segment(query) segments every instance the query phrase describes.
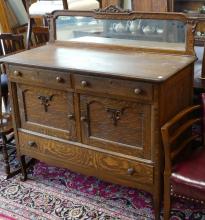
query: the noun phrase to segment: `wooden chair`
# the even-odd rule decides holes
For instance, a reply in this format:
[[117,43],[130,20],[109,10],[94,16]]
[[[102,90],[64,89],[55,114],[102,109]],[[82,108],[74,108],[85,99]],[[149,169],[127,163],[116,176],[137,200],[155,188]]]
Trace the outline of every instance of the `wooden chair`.
[[[2,55],[7,55],[11,53],[15,53],[17,51],[25,49],[23,35],[19,34],[3,33],[1,34],[0,35],[0,44],[2,49]],[[9,106],[8,105],[8,88],[7,77],[6,75],[4,66],[2,66],[2,73],[4,74],[1,74],[1,90],[2,96],[6,110],[8,111]]]
[[32,29],[32,33],[34,38],[35,44],[35,46],[39,46],[44,44],[49,41],[49,32],[48,27],[38,26],[34,26]]
[[[13,132],[12,120],[10,112],[10,108],[8,104],[8,82],[6,72],[4,65],[1,65],[1,82],[0,99],[1,100],[3,99],[6,111],[3,112],[2,106],[2,102],[0,101],[0,133],[1,143],[0,145],[2,149],[4,161],[5,163],[5,169],[6,177],[9,178],[15,175],[20,172],[20,169],[17,170],[11,173],[9,161],[8,146],[11,141],[14,137]],[[14,53],[25,48],[24,45],[23,40],[23,36],[21,35],[16,35],[8,33],[0,34],[0,41],[3,55],[7,55],[11,53]]]
[[165,159],[164,180],[164,219],[168,220],[170,215],[171,201],[171,195],[172,195],[195,201],[205,202],[205,147],[197,147],[198,142],[197,141],[200,136],[201,136],[200,132],[193,132],[193,129],[196,124],[201,125],[202,123],[201,111],[201,107],[202,106],[198,105],[187,108],[178,114],[168,122],[161,128],[162,137],[164,148]]
[[6,33],[2,33],[1,35],[0,33],[0,40],[3,51],[3,55],[7,55],[7,54],[16,52],[16,51],[25,49],[24,43],[24,39],[23,35],[19,34]]

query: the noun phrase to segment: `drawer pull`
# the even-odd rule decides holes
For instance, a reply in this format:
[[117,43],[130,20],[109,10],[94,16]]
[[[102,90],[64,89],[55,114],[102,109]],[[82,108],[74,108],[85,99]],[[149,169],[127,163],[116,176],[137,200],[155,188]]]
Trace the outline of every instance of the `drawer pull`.
[[64,81],[62,77],[58,76],[57,75],[56,80],[58,83],[62,83]]
[[81,121],[83,121],[83,122],[87,121],[87,118],[85,116],[81,116]]
[[87,87],[88,86],[88,82],[86,81],[81,81],[82,88],[83,87]]
[[70,120],[74,120],[75,118],[74,114],[69,114],[68,117]]
[[129,175],[133,175],[135,171],[134,168],[128,168],[127,173]]
[[22,75],[21,72],[15,70],[13,73],[15,77],[16,76],[17,77]]
[[36,147],[37,146],[35,142],[33,141],[28,141],[28,146],[31,147]]
[[142,90],[138,88],[135,88],[134,91],[135,94],[140,95],[138,94],[142,93]]

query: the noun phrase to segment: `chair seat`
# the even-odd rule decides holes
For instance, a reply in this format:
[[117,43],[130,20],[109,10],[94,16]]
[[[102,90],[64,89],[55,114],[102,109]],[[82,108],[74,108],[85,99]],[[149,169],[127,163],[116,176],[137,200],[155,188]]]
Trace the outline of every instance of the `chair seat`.
[[186,197],[195,199],[196,200],[205,201],[205,147],[201,147],[192,154],[188,159],[183,161],[179,163],[173,168],[173,172],[170,179],[173,192],[175,194],[181,195]]

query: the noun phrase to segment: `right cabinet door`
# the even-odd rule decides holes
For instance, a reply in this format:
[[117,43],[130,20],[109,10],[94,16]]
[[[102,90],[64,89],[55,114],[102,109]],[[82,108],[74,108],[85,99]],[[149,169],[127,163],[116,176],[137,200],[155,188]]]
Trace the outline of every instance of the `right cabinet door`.
[[151,105],[142,103],[106,98],[84,95],[80,95],[81,121],[82,135],[82,139],[83,143],[116,152],[148,159],[150,158],[151,138]]

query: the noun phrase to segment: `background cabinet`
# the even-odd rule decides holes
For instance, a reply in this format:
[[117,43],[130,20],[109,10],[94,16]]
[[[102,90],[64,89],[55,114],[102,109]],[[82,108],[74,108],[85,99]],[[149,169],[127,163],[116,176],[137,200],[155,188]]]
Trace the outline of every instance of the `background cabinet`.
[[170,0],[142,0],[144,1],[140,0],[132,0],[132,6],[133,10],[138,11],[147,11],[160,12],[164,12],[169,11],[169,5]]

